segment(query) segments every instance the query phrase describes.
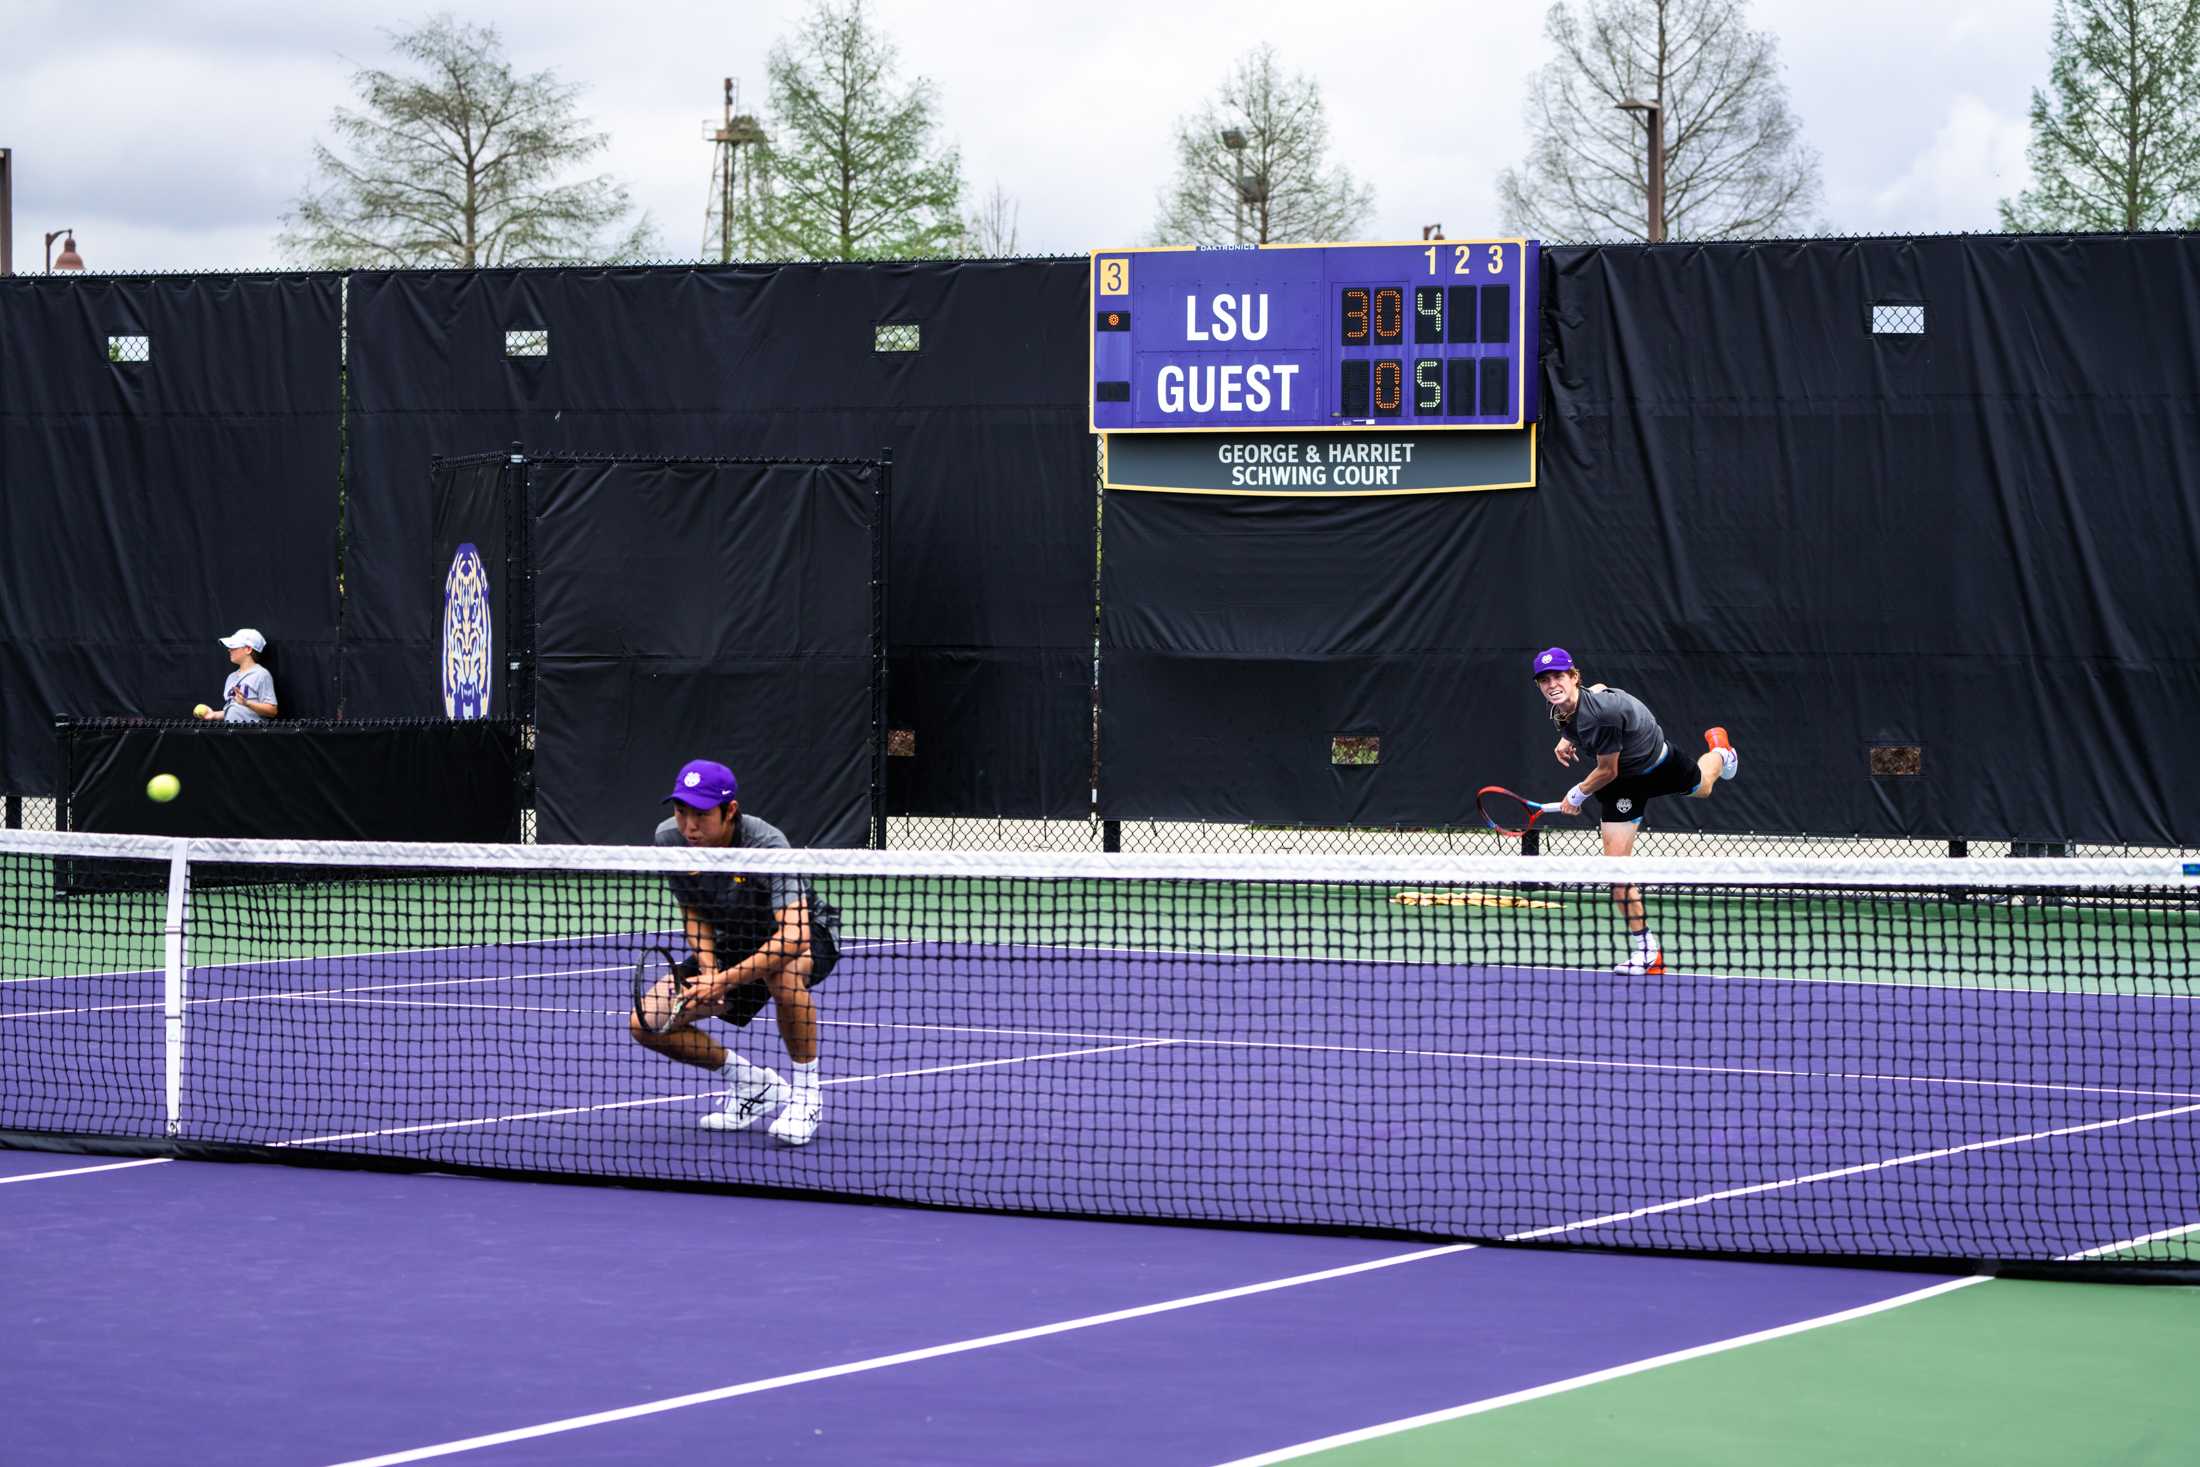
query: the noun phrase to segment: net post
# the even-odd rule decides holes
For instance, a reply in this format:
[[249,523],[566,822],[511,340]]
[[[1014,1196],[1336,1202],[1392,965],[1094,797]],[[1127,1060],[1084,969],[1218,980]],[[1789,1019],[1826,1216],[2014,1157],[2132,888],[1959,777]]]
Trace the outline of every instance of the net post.
[[523,723],[531,722],[533,710],[534,642],[528,460],[520,440],[509,443],[503,481],[505,524],[505,565],[504,569],[506,632],[505,703],[513,718]]
[[165,1130],[169,1139],[180,1136],[184,1033],[184,981],[186,896],[188,880],[189,841],[174,841],[169,866],[166,906],[163,925],[164,943],[164,974],[163,978]]
[[531,522],[531,479],[529,461],[520,440],[509,443],[503,479],[505,534],[504,607],[506,648],[505,689],[506,716],[515,724],[518,749],[513,775],[515,804],[523,825],[513,838],[524,839],[524,813],[535,805],[533,724],[535,711],[536,647]]
[[58,754],[59,780],[56,790],[55,818],[54,827],[58,833],[72,830],[71,794],[74,774],[74,740],[72,736],[72,720],[65,715],[54,720]]
[[871,610],[872,621],[871,798],[871,845],[881,850],[888,846],[888,693],[889,689],[888,628],[888,578],[893,448],[883,445],[879,451],[877,484],[874,493],[874,529],[872,537]]

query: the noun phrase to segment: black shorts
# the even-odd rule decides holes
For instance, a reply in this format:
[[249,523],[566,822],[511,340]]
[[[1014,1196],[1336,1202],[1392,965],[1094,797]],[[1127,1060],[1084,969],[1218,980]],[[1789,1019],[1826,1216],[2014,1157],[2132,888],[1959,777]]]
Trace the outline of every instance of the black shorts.
[[[769,985],[762,980],[739,985],[727,996],[725,1012],[717,1017],[738,1027],[748,1025],[770,1000]],[[805,986],[813,988],[825,981],[837,964],[840,954],[837,937],[829,926],[813,920],[810,935],[811,972]],[[700,960],[692,954],[672,970],[677,977],[692,979],[700,975]]]
[[1637,774],[1623,776],[1594,793],[1600,809],[1600,820],[1609,823],[1639,821],[1645,815],[1648,802],[1655,797],[1693,793],[1701,781],[1701,772],[1694,761],[1669,746],[1659,764]]

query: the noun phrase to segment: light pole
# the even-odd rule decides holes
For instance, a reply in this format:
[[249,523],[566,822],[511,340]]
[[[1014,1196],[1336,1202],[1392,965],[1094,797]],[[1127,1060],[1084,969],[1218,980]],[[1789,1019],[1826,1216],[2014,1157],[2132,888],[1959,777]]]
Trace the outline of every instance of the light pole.
[[58,268],[65,271],[81,271],[86,267],[83,259],[77,252],[72,228],[47,232],[44,237],[45,241],[46,273],[51,274],[56,267],[51,247],[55,239],[62,238],[64,242]]
[[1224,146],[1233,153],[1234,183],[1233,189],[1235,217],[1233,243],[1240,246],[1244,245],[1244,205],[1246,200],[1243,155],[1248,142],[1243,132],[1235,127],[1222,131],[1221,138]]
[[12,274],[12,170],[13,166],[12,149],[0,147],[0,276]]
[[1619,109],[1638,115],[1648,131],[1647,201],[1647,239],[1649,243],[1664,242],[1665,228],[1663,214],[1665,173],[1661,104],[1627,99],[1618,104]]

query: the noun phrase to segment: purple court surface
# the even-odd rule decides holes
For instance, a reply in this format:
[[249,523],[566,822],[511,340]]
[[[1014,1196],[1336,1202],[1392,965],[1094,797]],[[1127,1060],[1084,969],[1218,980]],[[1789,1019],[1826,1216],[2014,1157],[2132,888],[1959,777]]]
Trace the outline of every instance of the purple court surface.
[[[625,1033],[631,939],[200,966],[191,971],[178,1117],[184,1138],[699,1182],[864,1190],[917,1201],[1731,1248],[2058,1256],[2189,1223],[2197,1177],[2187,1131],[2200,1104],[2200,1009],[2181,997],[1669,975],[1625,981],[1573,970],[906,943],[857,948],[824,990],[827,1127],[809,1148],[698,1130],[716,1079],[641,1050]],[[1218,1463],[1907,1295],[1935,1275],[1039,1218],[478,1178],[0,1152],[0,1462],[348,1463],[483,1462]],[[0,987],[0,1118],[6,1125],[159,1137],[166,1123],[158,974],[40,975]],[[760,1058],[779,1052],[768,1018],[740,1041]]]
[[[605,939],[194,968],[182,1073],[184,1138],[390,1154],[420,1161],[825,1190],[1024,1210],[1399,1228],[1445,1234],[1727,1250],[2053,1258],[2189,1223],[2200,1163],[2186,1137],[2200,1103],[2200,1005],[2182,996],[1756,980],[1677,973],[1632,980],[1572,970],[908,943],[858,948],[824,988],[828,1129],[805,1151],[694,1128],[717,1101],[711,1077],[640,1050],[624,1031],[631,940]],[[0,1124],[152,1136],[163,1132],[158,974],[59,976],[0,989]],[[767,1016],[740,1042],[769,1061],[779,1050]]]
[[[1214,1463],[1871,1303],[1934,1283],[1931,1274],[1416,1244],[1317,1236],[943,1213],[894,1208],[455,1178],[180,1162],[114,1168],[90,1159],[0,1152],[0,1378],[7,1463],[347,1463],[381,1459],[511,1463]],[[613,1419],[423,1458],[404,1453],[596,1414]],[[704,1400],[641,1415],[631,1409],[694,1393]]]

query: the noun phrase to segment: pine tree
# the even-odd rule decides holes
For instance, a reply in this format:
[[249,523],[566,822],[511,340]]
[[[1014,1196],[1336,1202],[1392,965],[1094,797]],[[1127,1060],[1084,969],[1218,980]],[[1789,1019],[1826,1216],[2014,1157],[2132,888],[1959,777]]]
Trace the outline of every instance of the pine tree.
[[2004,229],[2023,232],[2112,231],[2191,227],[2200,213],[2200,0],[2057,0],[2052,31],[2049,88],[2032,92],[2030,161],[2034,185],[1999,207]]
[[770,140],[755,152],[755,188],[742,217],[744,242],[761,257],[842,260],[937,256],[957,253],[965,239],[959,154],[952,146],[935,150],[936,106],[931,84],[921,79],[902,89],[896,82],[897,49],[871,23],[862,0],[828,1],[816,10],[792,44],[776,44],[769,57]]
[[337,110],[331,122],[347,153],[317,142],[313,155],[320,182],[307,188],[286,215],[277,246],[288,259],[317,268],[479,266],[636,258],[651,251],[649,219],[635,214],[625,187],[605,176],[560,181],[562,176],[603,151],[609,140],[576,114],[580,89],[549,73],[515,74],[495,29],[464,24],[445,14],[390,39],[394,50],[413,65],[406,73],[365,67],[353,77],[364,108]]

